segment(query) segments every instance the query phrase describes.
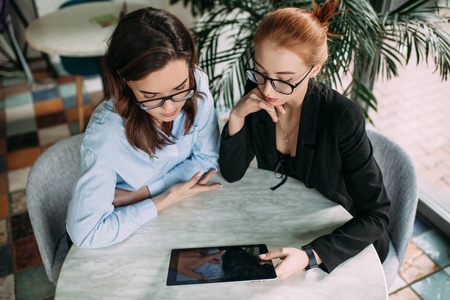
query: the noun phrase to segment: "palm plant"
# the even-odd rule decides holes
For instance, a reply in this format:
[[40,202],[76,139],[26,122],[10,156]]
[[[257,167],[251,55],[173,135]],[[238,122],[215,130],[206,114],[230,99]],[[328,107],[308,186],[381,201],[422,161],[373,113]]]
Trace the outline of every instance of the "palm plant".
[[[345,95],[358,102],[367,116],[369,107],[376,110],[377,101],[371,90],[374,81],[380,77],[388,80],[397,74],[397,67],[409,63],[414,52],[417,63],[433,61],[443,81],[447,79],[450,65],[450,34],[440,26],[438,22],[448,22],[449,18],[438,15],[436,9],[448,8],[448,0],[445,7],[423,7],[430,0],[410,0],[393,11],[376,13],[369,0],[341,0],[340,10],[346,10],[335,17],[329,27],[330,32],[342,37],[329,39],[329,59],[322,69],[319,80],[337,89],[342,90]],[[201,66],[209,74],[211,91],[216,100],[216,107],[230,109],[242,94],[246,80],[244,66],[245,62],[253,50],[253,34],[264,15],[280,7],[287,6],[295,6],[311,10],[312,0],[277,1],[265,0],[183,0],[185,4],[191,2],[193,15],[199,15],[199,19],[193,31],[198,46]],[[351,78],[345,83],[341,78]],[[325,0],[318,0],[319,6]],[[174,4],[180,0],[170,0]]]

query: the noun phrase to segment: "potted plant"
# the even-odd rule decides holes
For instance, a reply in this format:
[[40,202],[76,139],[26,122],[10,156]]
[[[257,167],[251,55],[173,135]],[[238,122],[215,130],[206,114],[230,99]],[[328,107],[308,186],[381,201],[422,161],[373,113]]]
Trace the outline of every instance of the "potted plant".
[[[448,0],[444,7],[424,5],[430,0],[410,0],[394,10],[385,12],[375,12],[370,0],[341,0],[340,10],[346,11],[334,17],[335,22],[330,24],[329,31],[341,37],[329,39],[329,49],[330,57],[324,66],[318,79],[335,88],[342,90],[345,95],[358,102],[367,116],[368,107],[376,110],[377,101],[371,90],[374,81],[381,77],[388,80],[393,76],[397,76],[397,67],[410,62],[414,51],[417,64],[424,61],[434,63],[443,80],[447,80],[450,64],[450,34],[440,26],[438,22],[448,22],[450,18],[439,15],[439,9],[448,8]],[[253,50],[253,34],[262,18],[268,13],[282,6],[293,6],[309,9],[313,6],[311,0],[278,1],[264,0],[183,0],[185,5],[191,2],[192,14],[198,16],[198,22],[193,31],[198,47],[201,67],[209,74],[211,91],[216,100],[216,107],[220,109],[230,109],[242,94],[246,79],[243,65]],[[325,0],[317,0],[321,6]],[[171,0],[172,4],[180,0]],[[341,78],[350,78],[344,82]]]

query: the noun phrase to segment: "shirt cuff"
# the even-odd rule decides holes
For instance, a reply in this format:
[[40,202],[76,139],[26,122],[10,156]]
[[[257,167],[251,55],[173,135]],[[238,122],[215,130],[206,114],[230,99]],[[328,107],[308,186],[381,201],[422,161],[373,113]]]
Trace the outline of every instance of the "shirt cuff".
[[147,185],[148,189],[150,193],[151,197],[155,197],[159,195],[164,192],[167,188],[163,178],[160,178],[160,179]]
[[141,222],[140,226],[141,225],[142,225],[153,219],[157,217],[158,214],[157,209],[154,203],[151,199],[147,199],[142,201],[135,204],[140,216]]

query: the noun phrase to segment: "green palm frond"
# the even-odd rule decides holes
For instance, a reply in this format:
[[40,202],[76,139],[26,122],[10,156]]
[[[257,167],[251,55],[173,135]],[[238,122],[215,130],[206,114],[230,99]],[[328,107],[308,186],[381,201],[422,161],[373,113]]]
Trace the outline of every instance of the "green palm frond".
[[423,61],[428,63],[430,59],[439,71],[442,80],[447,80],[450,66],[450,33],[445,31],[438,23],[448,23],[450,18],[437,15],[434,8],[420,7],[419,5],[429,1],[420,0],[415,1],[409,1],[404,5],[392,12],[382,15],[380,19],[384,28],[384,39],[385,43],[390,43],[396,52],[394,56],[404,58],[406,64],[408,64],[414,51],[416,55],[416,63],[418,64]]
[[[340,88],[348,96],[360,104],[367,118],[367,109],[376,109],[377,101],[371,90],[371,85],[377,78],[390,79],[398,74],[398,67],[409,63],[414,54],[417,64],[424,61],[435,65],[442,79],[446,81],[450,68],[450,35],[440,26],[438,22],[448,22],[450,18],[439,16],[434,8],[422,7],[429,0],[410,0],[393,11],[384,13],[376,13],[368,0],[341,0],[340,10],[347,10],[334,17],[328,31],[342,38],[330,38],[328,43],[329,49],[329,57],[321,72],[319,80],[335,88]],[[201,67],[209,74],[211,91],[216,101],[216,107],[230,109],[241,96],[246,81],[244,63],[253,51],[253,34],[262,18],[268,13],[281,7],[294,6],[311,10],[312,0],[245,0],[170,0],[171,4],[181,1],[186,5],[191,4],[193,14],[200,15],[196,26],[193,30],[199,52]],[[351,77],[350,82],[345,87],[342,78]],[[320,6],[326,1],[318,0]],[[448,0],[445,6],[448,10]]]
[[249,7],[247,2],[238,1],[234,4],[229,2],[226,5],[214,7],[209,13],[201,17],[193,31],[199,51],[199,58],[201,66],[208,74],[210,78],[210,87],[216,101],[216,106],[230,108],[234,105],[234,101],[243,94],[246,80],[244,66],[245,61],[251,54],[253,50],[252,39],[253,41],[253,34],[259,22],[266,13],[271,10],[270,2],[266,1],[260,1]]

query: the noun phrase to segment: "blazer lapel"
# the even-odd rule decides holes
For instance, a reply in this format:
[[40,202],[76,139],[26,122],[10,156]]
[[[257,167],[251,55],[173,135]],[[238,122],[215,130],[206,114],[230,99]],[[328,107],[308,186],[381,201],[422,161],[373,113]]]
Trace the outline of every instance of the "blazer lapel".
[[296,155],[295,163],[296,161],[295,172],[301,177],[299,178],[306,186],[310,187],[308,183],[314,151],[316,138],[316,130],[320,106],[320,98],[317,91],[310,85],[304,100],[301,114],[301,118],[299,126],[299,131]]

